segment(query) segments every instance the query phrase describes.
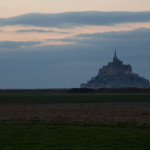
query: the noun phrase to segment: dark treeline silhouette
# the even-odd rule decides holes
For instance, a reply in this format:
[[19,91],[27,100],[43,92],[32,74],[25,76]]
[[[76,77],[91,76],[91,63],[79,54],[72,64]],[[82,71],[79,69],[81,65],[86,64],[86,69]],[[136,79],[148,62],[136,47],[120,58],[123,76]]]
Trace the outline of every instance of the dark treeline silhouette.
[[0,90],[0,94],[85,94],[83,93],[89,94],[87,93],[91,94],[106,93],[106,94],[109,93],[132,93],[130,94],[135,93],[139,94],[141,93],[150,94],[150,88],[103,88],[97,89],[81,88],[74,88],[70,89],[2,89]]
[[150,93],[150,88],[103,88],[95,89],[81,88],[82,89],[76,88],[72,88],[74,89],[70,89],[69,92],[74,93]]

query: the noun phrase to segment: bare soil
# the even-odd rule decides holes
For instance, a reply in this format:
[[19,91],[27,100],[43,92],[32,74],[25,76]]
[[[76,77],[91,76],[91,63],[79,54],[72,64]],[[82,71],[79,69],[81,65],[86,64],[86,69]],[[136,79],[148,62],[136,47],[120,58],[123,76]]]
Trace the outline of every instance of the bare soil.
[[77,105],[73,106],[53,105],[0,105],[0,123],[24,123],[22,122],[30,123],[34,123],[43,122],[47,123],[56,122],[85,122],[92,123],[116,124],[120,123],[125,124],[131,125],[129,124],[142,125],[150,125],[150,106],[98,106]]

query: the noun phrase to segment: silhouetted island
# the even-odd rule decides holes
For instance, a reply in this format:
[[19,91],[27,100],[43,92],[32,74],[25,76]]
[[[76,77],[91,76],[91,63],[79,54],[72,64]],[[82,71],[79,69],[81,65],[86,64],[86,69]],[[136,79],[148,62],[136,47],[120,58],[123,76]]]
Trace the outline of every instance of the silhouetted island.
[[116,50],[115,49],[114,59],[113,57],[113,62],[109,62],[107,66],[103,66],[101,70],[100,68],[97,76],[92,78],[89,82],[88,80],[87,83],[83,84],[80,85],[80,88],[91,88],[95,89],[102,88],[126,88],[130,87],[143,88],[150,88],[150,85],[149,80],[145,79],[144,77],[140,77],[138,74],[132,73],[132,69],[131,65],[124,65],[122,61],[118,59],[116,54]]

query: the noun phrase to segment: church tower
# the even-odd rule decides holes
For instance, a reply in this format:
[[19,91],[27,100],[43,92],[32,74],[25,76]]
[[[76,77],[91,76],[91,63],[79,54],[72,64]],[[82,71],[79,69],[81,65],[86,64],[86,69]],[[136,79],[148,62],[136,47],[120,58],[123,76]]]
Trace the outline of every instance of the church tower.
[[123,62],[117,58],[116,49],[115,50],[113,59],[113,63],[117,64],[121,64],[122,66]]
[[116,49],[115,49],[113,61],[114,62],[118,61],[118,59],[116,53]]
[[114,57],[118,57],[116,55],[116,48],[115,51]]

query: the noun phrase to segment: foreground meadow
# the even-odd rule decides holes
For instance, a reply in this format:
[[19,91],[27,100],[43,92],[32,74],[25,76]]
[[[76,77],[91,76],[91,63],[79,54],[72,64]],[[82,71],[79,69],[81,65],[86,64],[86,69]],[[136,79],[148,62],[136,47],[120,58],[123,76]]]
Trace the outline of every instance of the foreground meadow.
[[110,127],[88,126],[59,126],[37,125],[4,125],[0,125],[0,149],[3,150],[149,150],[150,144],[150,129],[136,128],[130,128]]
[[[115,106],[107,105],[85,105],[82,103],[107,102],[150,102],[150,95],[134,94],[125,95],[125,94],[86,94],[69,94],[35,95],[9,95],[0,95],[0,150],[71,150],[140,150],[149,150],[150,144],[150,106],[143,106],[137,105],[131,106],[119,105]],[[81,103],[83,104],[68,105],[68,103],[74,104],[75,103]]]
[[0,104],[51,104],[70,103],[84,103],[103,102],[150,102],[150,94],[111,94],[112,93],[108,94],[61,94],[63,93],[57,94],[18,94],[12,93],[10,94],[1,94],[0,97]]

